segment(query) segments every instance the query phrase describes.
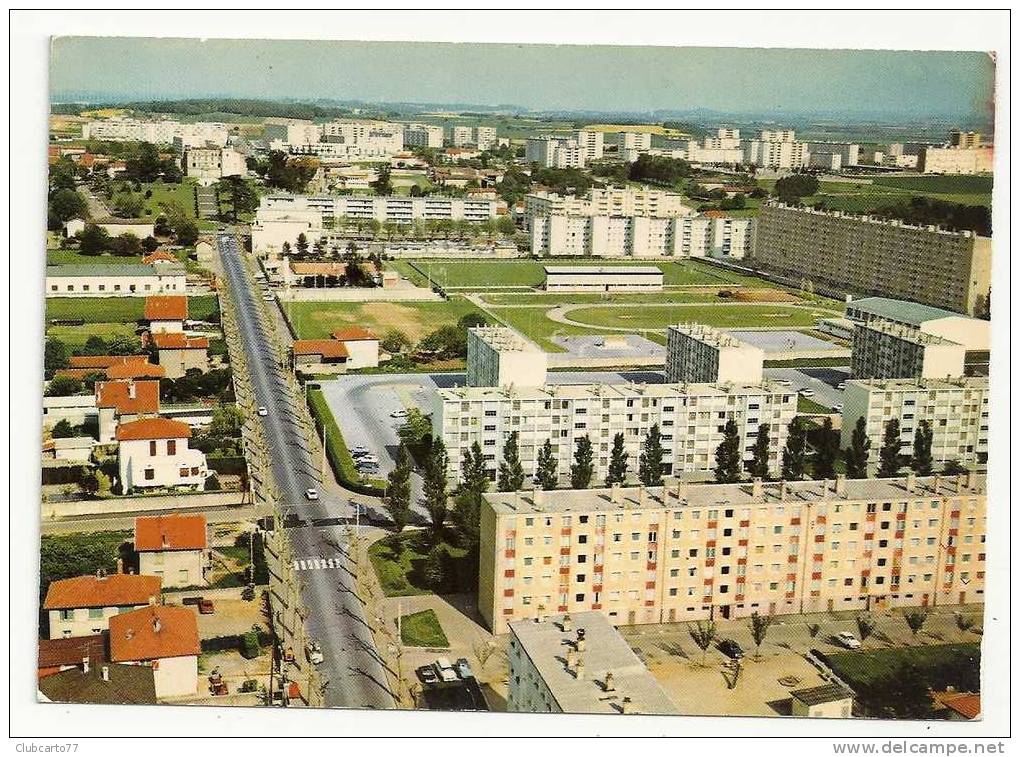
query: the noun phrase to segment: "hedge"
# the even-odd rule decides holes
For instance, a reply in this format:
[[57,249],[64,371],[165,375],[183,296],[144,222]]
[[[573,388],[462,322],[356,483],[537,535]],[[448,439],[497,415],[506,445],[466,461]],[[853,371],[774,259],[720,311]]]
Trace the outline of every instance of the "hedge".
[[308,394],[309,405],[320,437],[325,426],[326,453],[338,483],[345,488],[356,493],[380,497],[385,493],[382,487],[366,484],[361,480],[353,459],[347,447],[340,429],[320,389],[309,389]]

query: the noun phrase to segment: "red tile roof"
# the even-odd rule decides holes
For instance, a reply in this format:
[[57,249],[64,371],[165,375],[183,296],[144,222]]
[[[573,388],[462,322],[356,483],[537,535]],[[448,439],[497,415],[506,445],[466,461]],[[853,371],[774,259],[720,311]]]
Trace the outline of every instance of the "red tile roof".
[[154,364],[146,362],[138,362],[136,363],[129,363],[119,364],[112,366],[106,370],[106,376],[110,379],[121,379],[164,378],[166,372],[164,367]]
[[150,517],[137,517],[135,523],[134,549],[139,552],[160,551],[194,550],[205,549],[207,545],[206,519],[204,515],[189,515],[172,514]]
[[154,605],[130,612],[112,616],[109,621],[110,657],[112,662],[148,661],[174,657],[197,656],[201,652],[195,612],[189,608],[169,605]]
[[[144,318],[149,321],[158,320],[185,320],[188,316],[188,297],[178,295],[159,295],[146,297],[144,309]],[[145,257],[142,261],[146,263],[152,262],[148,259],[154,257],[158,253]]]
[[120,356],[115,355],[95,356],[71,356],[69,359],[69,366],[73,369],[98,368],[103,369],[108,368],[114,365],[133,363],[143,363],[148,362],[148,357],[143,354]]
[[967,719],[972,720],[978,717],[981,711],[981,699],[979,694],[966,693],[953,697],[942,697],[941,701],[944,706],[956,712]]
[[160,597],[161,579],[155,576],[124,574],[113,574],[103,577],[90,575],[52,581],[49,585],[43,607],[47,610],[62,609],[143,605],[149,604],[150,599]]
[[115,380],[96,382],[95,389],[97,406],[101,408],[115,408],[119,414],[159,413],[159,380]]
[[296,340],[293,344],[293,351],[294,355],[320,355],[324,357],[334,358],[349,357],[349,353],[343,343],[333,339],[319,339],[315,340]]
[[39,640],[37,664],[41,675],[43,671],[58,672],[61,666],[81,665],[83,658],[88,657],[91,665],[100,665],[107,661],[106,641],[104,634],[86,636]]
[[[179,262],[178,258],[171,253],[165,250],[158,250],[143,257],[142,262],[144,264],[150,264],[162,261],[178,263]],[[152,299],[151,297],[147,299]]]
[[332,338],[341,341],[355,341],[378,340],[377,336],[369,330],[359,326],[354,326],[332,332]]
[[338,262],[290,262],[291,271],[296,275],[308,275],[341,276],[345,274],[347,264]]
[[188,337],[184,334],[179,332],[157,332],[149,335],[157,349],[208,349],[209,341],[208,337]]
[[186,423],[163,418],[148,418],[119,424],[116,430],[116,439],[120,441],[191,438],[191,427]]

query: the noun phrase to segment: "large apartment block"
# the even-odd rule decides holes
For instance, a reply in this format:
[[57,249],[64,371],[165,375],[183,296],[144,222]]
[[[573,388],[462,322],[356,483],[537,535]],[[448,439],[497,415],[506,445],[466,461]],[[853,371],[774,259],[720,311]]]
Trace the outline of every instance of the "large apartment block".
[[966,348],[945,338],[903,325],[884,321],[873,321],[856,326],[854,330],[851,366],[851,375],[855,378],[942,378],[962,376],[965,371]]
[[731,484],[673,484],[667,487],[485,494],[481,510],[478,608],[486,624],[498,635],[512,623],[556,613],[603,612],[614,625],[665,623],[766,614],[812,613],[845,610],[882,610],[889,607],[952,605],[983,601],[985,570],[986,493],[984,476],[973,474],[957,477],[878,479]]
[[366,120],[338,120],[323,123],[321,141],[349,146],[353,153],[360,153],[367,156],[374,155],[393,154],[403,150],[404,130],[403,124]]
[[404,127],[403,140],[404,147],[442,148],[444,140],[444,131],[442,126],[425,124],[408,124]]
[[338,218],[342,217],[387,222],[409,223],[418,220],[463,220],[477,222],[483,222],[496,217],[496,201],[487,199],[456,198],[435,196],[423,197],[372,196],[292,195],[271,195],[262,198],[258,213],[299,213],[305,211],[319,211],[324,225],[329,226]]
[[473,387],[519,387],[542,386],[546,383],[547,371],[547,357],[544,351],[512,329],[504,327],[479,327],[468,330],[467,355],[467,385]]
[[792,278],[810,280],[815,286],[844,294],[874,294],[913,301],[962,313],[974,313],[990,292],[991,258],[991,239],[964,232],[949,232],[933,226],[921,227],[888,220],[769,203],[762,206],[757,222],[754,260],[762,267]]
[[759,348],[742,341],[719,329],[695,323],[684,323],[670,326],[668,330],[665,374],[667,382],[715,383],[722,382],[745,383],[757,383],[762,381],[763,373],[764,352]]
[[549,136],[527,138],[525,149],[525,161],[537,163],[543,167],[568,168],[584,168],[587,149],[574,139],[561,139]]
[[988,379],[984,377],[964,377],[951,379],[880,379],[850,380],[846,385],[842,418],[841,445],[845,448],[850,445],[853,431],[860,417],[865,418],[866,432],[871,441],[869,465],[877,466],[886,424],[894,418],[900,423],[902,455],[913,455],[914,435],[921,421],[928,421],[933,433],[932,456],[936,468],[954,460],[968,468],[983,468],[987,465],[988,447]]
[[621,131],[614,135],[616,144],[620,152],[626,150],[642,152],[651,149],[651,133],[647,131]]
[[971,148],[957,147],[940,148],[936,147],[926,147],[919,152],[917,167],[919,172],[931,174],[969,174],[992,173],[994,165],[994,150],[989,147],[975,147]]
[[586,163],[602,159],[604,155],[604,135],[602,131],[588,130],[580,130],[574,133],[574,138],[584,153]]
[[448,477],[454,481],[460,473],[461,456],[477,441],[481,445],[490,475],[494,477],[503,456],[503,445],[512,432],[517,432],[520,458],[527,476],[535,474],[538,451],[549,440],[562,478],[568,477],[577,439],[587,435],[594,446],[595,480],[605,480],[614,436],[622,433],[629,458],[629,474],[634,477],[647,432],[655,424],[660,428],[664,450],[663,474],[678,476],[685,473],[707,474],[713,471],[715,450],[723,439],[724,426],[730,418],[737,423],[744,462],[751,461],[760,423],[769,425],[770,470],[777,476],[789,426],[796,413],[796,393],[771,381],[753,384],[548,385],[543,387],[490,388],[480,387],[440,389],[434,393],[432,417],[435,436],[442,438],[449,455]]
[[766,168],[779,169],[799,169],[808,165],[810,152],[807,143],[796,141],[794,130],[779,130],[771,131],[761,131],[759,140],[751,140],[744,143],[744,163]]
[[173,120],[160,120],[146,121],[129,118],[116,118],[106,120],[88,121],[83,126],[83,139],[90,139],[106,141],[138,141],[150,143],[172,145],[177,139],[183,147],[203,146],[207,143],[212,143],[219,147],[226,146],[229,134],[229,128],[225,123],[211,122],[183,123]]

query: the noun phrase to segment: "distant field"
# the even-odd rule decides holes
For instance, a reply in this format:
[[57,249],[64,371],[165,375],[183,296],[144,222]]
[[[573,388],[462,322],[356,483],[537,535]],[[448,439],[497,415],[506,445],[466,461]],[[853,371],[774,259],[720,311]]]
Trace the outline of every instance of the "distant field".
[[66,344],[73,350],[82,347],[89,337],[95,335],[107,340],[119,337],[130,339],[136,338],[134,325],[122,323],[90,323],[86,327],[64,326],[49,326],[46,330],[46,337],[58,339]]
[[798,327],[813,326],[817,318],[833,315],[830,311],[775,305],[746,304],[710,306],[688,305],[636,307],[632,309],[615,307],[596,307],[573,310],[568,313],[569,319],[594,326],[606,326],[638,330],[647,329],[663,329],[672,324],[683,321],[691,321],[717,327]]
[[485,314],[464,298],[455,297],[448,301],[432,302],[367,302],[363,303],[311,302],[285,303],[284,309],[301,339],[329,338],[332,331],[351,325],[362,325],[381,336],[391,329],[397,329],[405,333],[412,341],[416,341],[443,325],[453,324],[469,312]]
[[142,256],[121,256],[107,255],[93,256],[83,255],[75,250],[67,249],[48,249],[46,257],[46,265],[93,264],[136,264],[142,261]]
[[812,205],[823,200],[828,208],[853,212],[867,212],[917,196],[969,205],[991,205],[992,178],[988,176],[929,176],[918,175],[877,177],[870,182],[821,182],[817,194],[803,198],[803,204]]
[[[133,324],[143,317],[145,297],[106,297],[104,298],[46,298],[46,321],[81,319],[88,324]],[[198,320],[205,320],[217,310],[217,299],[215,295],[189,297],[189,317]]]

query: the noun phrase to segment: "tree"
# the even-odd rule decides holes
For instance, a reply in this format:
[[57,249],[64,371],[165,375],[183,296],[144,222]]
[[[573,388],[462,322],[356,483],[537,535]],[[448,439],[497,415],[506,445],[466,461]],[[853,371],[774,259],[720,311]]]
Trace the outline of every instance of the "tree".
[[45,392],[45,396],[54,397],[61,397],[70,396],[82,393],[83,389],[83,384],[81,379],[71,376],[59,375],[50,380]]
[[796,418],[790,425],[786,446],[783,452],[782,461],[782,476],[784,480],[802,480],[806,469],[806,430],[800,420]]
[[628,454],[624,449],[624,437],[622,433],[616,433],[614,437],[606,479],[606,485],[610,486],[614,484],[623,484],[626,480],[628,469]]
[[826,416],[820,431],[814,467],[814,479],[829,479],[835,475],[835,464],[839,450],[839,434],[833,430],[831,417]]
[[109,495],[111,488],[111,483],[109,478],[106,474],[99,470],[94,468],[89,468],[83,475],[79,483],[79,486],[84,494],[91,497],[103,497]]
[[74,430],[73,428],[67,419],[60,419],[54,426],[51,432],[53,438],[69,438],[74,436]]
[[88,215],[86,203],[80,194],[74,188],[60,188],[53,192],[49,200],[49,215],[56,220],[55,228],[59,229],[60,225],[73,218],[84,218]]
[[446,567],[445,552],[443,548],[437,544],[432,547],[427,554],[423,569],[423,574],[426,584],[433,590],[437,592],[443,589],[446,583]]
[[954,459],[946,462],[942,470],[943,475],[954,476],[964,475],[969,472],[967,468],[961,464],[959,460]]
[[409,522],[411,514],[411,495],[410,476],[412,468],[410,454],[406,445],[402,441],[397,452],[395,468],[389,473],[386,491],[386,509],[394,523],[395,530],[399,534]]
[[308,255],[309,245],[306,235],[302,231],[297,237],[295,246],[296,252],[296,257],[304,259]]
[[901,457],[901,434],[899,420],[894,418],[885,424],[882,446],[880,450],[880,457],[878,477],[883,478],[895,477],[898,473],[902,464]]
[[767,635],[769,629],[775,619],[773,615],[761,615],[755,610],[751,616],[748,625],[753,640],[756,646],[756,659],[761,659],[761,647]]
[[457,326],[465,331],[471,328],[487,326],[488,322],[483,314],[476,312],[472,312],[466,314],[459,319]]
[[129,232],[117,236],[110,240],[110,250],[114,255],[128,257],[141,255],[143,251],[142,242],[135,234]]
[[584,489],[588,488],[593,477],[594,471],[593,449],[589,435],[579,437],[576,443],[573,464],[570,472],[572,489]]
[[431,445],[431,420],[418,408],[410,408],[407,413],[402,424],[398,430],[398,435],[402,444],[406,445],[410,453],[421,463],[425,455],[429,453]]
[[54,338],[50,338],[45,341],[44,352],[44,368],[47,374],[51,374],[53,371],[65,368],[69,365],[70,350],[64,342]]
[[865,613],[863,613],[856,616],[855,620],[857,629],[861,642],[865,641],[873,632],[876,626],[876,622],[873,617]]
[[377,179],[370,184],[377,195],[392,195],[391,173],[388,165],[383,164],[379,167]]
[[867,477],[867,467],[871,442],[866,433],[866,421],[862,415],[857,421],[851,436],[851,444],[845,455],[846,472],[848,477],[854,479],[862,479]]
[[163,166],[157,146],[151,143],[143,142],[138,144],[134,153],[126,158],[124,176],[129,179],[141,182],[153,182],[160,178]]
[[737,483],[741,477],[741,442],[737,425],[733,419],[729,419],[724,426],[724,438],[717,447],[715,454],[716,465],[715,470],[715,480],[719,483]]
[[[770,468],[769,464],[770,432],[770,427],[768,423],[763,423],[759,425],[753,451],[753,457],[750,467],[750,472],[752,477],[767,480],[769,477]],[[717,451],[717,477],[718,475],[718,449]]]
[[716,636],[716,628],[713,621],[709,620],[707,621],[699,621],[694,624],[688,624],[687,628],[691,638],[702,653],[702,662],[704,663],[705,656]]
[[389,329],[380,342],[380,346],[386,351],[392,354],[401,353],[411,348],[411,341],[405,333],[397,329]]
[[252,183],[241,176],[236,175],[223,178],[216,185],[217,196],[225,198],[229,208],[229,216],[232,221],[238,222],[240,214],[252,213],[257,209],[259,200],[257,192]]
[[661,486],[663,482],[662,473],[662,464],[664,453],[661,441],[661,434],[658,424],[653,424],[646,436],[643,450],[639,458],[639,480],[646,486]]
[[479,540],[479,520],[482,497],[489,486],[490,482],[481,446],[476,440],[461,461],[462,480],[455,502],[456,506],[453,515],[454,520],[462,539],[463,545],[472,555],[477,551]]
[[916,608],[903,611],[904,620],[908,627],[911,631],[915,640],[926,621],[930,612],[925,608]]
[[537,459],[536,481],[539,487],[544,490],[552,490],[556,488],[558,481],[558,477],[557,472],[558,462],[553,453],[551,441],[547,439],[539,451]]
[[[964,615],[963,613],[955,613],[955,620],[957,627],[961,634],[963,636],[975,626],[975,619],[971,616]],[[54,436],[56,430],[54,428]]]
[[525,480],[525,474],[519,458],[518,431],[513,431],[503,446],[503,460],[500,464],[499,469],[497,485],[498,490],[502,492],[518,491],[523,487]]
[[91,256],[98,255],[108,250],[110,245],[110,236],[106,230],[94,224],[86,224],[85,228],[77,235],[79,243],[79,250],[81,254]]
[[435,439],[432,444],[426,464],[423,479],[423,490],[425,501],[425,505],[431,520],[433,538],[437,541],[441,538],[448,510],[447,495],[447,476],[448,456],[444,445],[441,439]]
[[214,436],[233,437],[239,436],[244,423],[244,415],[240,408],[233,404],[217,406],[213,409],[209,427],[209,433]]
[[913,454],[910,464],[911,469],[919,476],[928,476],[932,474],[933,468],[932,446],[933,440],[933,431],[928,421],[922,420],[915,432]]
[[122,192],[115,197],[113,201],[113,211],[116,216],[124,218],[136,218],[142,215],[144,207],[144,198],[137,194],[130,192]]
[[862,684],[857,688],[858,700],[865,705],[869,713],[874,717],[886,718],[926,720],[934,717],[928,679],[914,663],[907,663],[896,667]]
[[800,198],[815,194],[818,190],[818,181],[816,177],[806,174],[796,174],[778,179],[773,190],[781,201],[788,204],[799,204]]

